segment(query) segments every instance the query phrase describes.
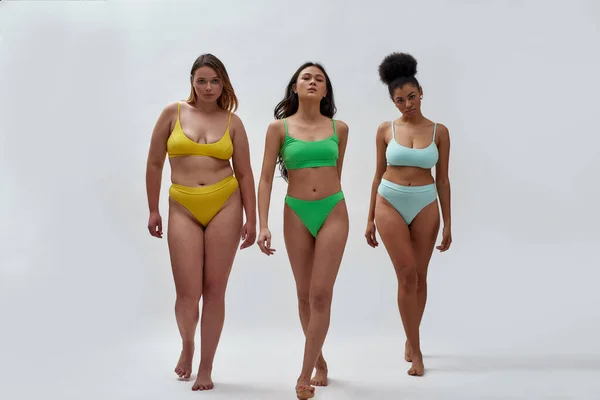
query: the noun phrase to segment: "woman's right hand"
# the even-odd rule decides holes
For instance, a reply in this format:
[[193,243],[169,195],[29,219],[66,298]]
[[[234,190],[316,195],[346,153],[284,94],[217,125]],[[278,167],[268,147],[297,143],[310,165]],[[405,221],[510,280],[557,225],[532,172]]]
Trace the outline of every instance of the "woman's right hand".
[[369,245],[374,248],[378,246],[378,244],[376,236],[376,229],[374,221],[369,221],[367,225],[365,236],[368,244]]
[[150,214],[150,215],[148,223],[148,228],[151,235],[158,238],[162,238],[163,231],[162,230],[162,219],[159,213],[158,212],[154,212]]
[[263,253],[267,255],[272,255],[275,251],[275,249],[271,248],[271,234],[268,228],[261,228],[257,239],[257,243]]

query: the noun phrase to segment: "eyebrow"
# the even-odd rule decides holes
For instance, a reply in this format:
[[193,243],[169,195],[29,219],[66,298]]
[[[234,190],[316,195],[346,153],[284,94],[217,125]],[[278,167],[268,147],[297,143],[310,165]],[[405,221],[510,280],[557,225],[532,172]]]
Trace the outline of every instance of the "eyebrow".
[[[200,76],[196,79],[206,79],[206,77],[202,76]],[[218,79],[218,76],[214,76],[209,79]]]
[[[413,92],[410,92],[407,96],[407,97],[413,94],[415,94],[414,90]],[[397,96],[396,98],[398,99],[399,98],[403,98],[403,96]]]
[[[323,74],[319,73],[315,73],[317,74],[313,74],[316,76],[323,78],[325,78]],[[305,75],[314,75],[310,73],[310,72],[306,72],[302,74],[303,76]]]

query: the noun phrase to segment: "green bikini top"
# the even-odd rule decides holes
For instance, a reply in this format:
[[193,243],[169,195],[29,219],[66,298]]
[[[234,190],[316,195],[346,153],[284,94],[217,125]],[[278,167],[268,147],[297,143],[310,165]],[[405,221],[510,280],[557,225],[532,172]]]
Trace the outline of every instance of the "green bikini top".
[[286,119],[283,119],[285,127],[285,139],[282,145],[280,152],[285,166],[288,170],[305,168],[318,167],[336,166],[339,153],[339,139],[337,133],[335,120],[333,118],[333,135],[321,140],[313,141],[305,141],[291,137],[288,132],[288,127]]

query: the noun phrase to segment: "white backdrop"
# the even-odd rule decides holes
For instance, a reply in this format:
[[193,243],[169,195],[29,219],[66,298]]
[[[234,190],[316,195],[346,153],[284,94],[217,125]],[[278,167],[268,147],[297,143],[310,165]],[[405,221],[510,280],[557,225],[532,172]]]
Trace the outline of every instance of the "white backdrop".
[[[239,113],[248,131],[256,182],[260,177],[265,131],[290,77],[300,64],[308,60],[323,62],[330,75],[339,112],[336,116],[351,127],[342,183],[350,214],[350,237],[334,295],[331,326],[324,350],[332,375],[332,386],[317,393],[319,399],[388,398],[540,398],[548,394],[592,398],[600,395],[600,386],[589,378],[600,370],[598,267],[598,167],[600,159],[597,120],[600,60],[600,7],[592,1],[373,1],[359,5],[342,0],[292,2],[280,0],[228,1],[2,1],[0,8],[0,301],[0,397],[25,400],[50,393],[57,398],[120,398],[175,398],[191,395],[190,384],[175,382],[173,370],[179,354],[179,338],[173,312],[174,292],[166,242],[149,236],[144,174],[150,133],[162,108],[169,102],[188,97],[188,73],[194,58],[209,51],[224,61],[240,101]],[[422,379],[408,378],[402,356],[404,338],[396,303],[396,278],[385,249],[370,249],[363,238],[375,160],[375,131],[379,123],[398,116],[376,71],[381,58],[393,51],[411,52],[419,61],[417,76],[424,88],[424,114],[450,128],[453,242],[450,252],[432,256],[428,304],[422,328],[423,348],[428,375]],[[265,258],[256,246],[238,253],[227,292],[227,319],[215,365],[213,398],[260,399],[290,397],[301,365],[303,339],[298,318],[294,284],[282,237],[282,214],[286,183],[280,178],[274,183],[270,223],[276,255]],[[160,211],[166,220],[169,168],[165,165]]]

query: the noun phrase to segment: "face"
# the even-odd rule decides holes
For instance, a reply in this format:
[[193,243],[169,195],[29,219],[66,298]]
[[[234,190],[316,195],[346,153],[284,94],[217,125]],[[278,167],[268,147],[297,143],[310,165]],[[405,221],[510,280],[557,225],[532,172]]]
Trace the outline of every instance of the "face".
[[412,84],[406,84],[400,88],[395,88],[393,96],[393,100],[396,106],[400,112],[404,115],[410,116],[420,112],[420,108],[421,104],[420,96],[422,95],[422,89],[417,87]]
[[204,66],[197,69],[194,73],[192,83],[198,99],[206,102],[215,101],[218,99],[222,92],[223,88],[222,82],[215,70],[208,66]]
[[298,94],[299,98],[314,98],[319,100],[323,98],[327,93],[326,80],[325,75],[318,67],[310,66],[301,71],[296,82],[293,86],[293,90]]

